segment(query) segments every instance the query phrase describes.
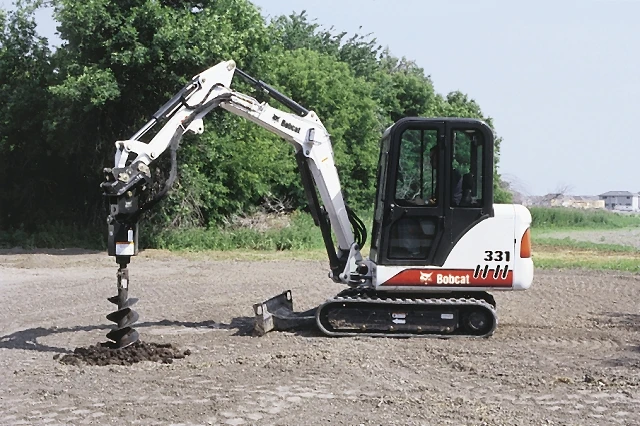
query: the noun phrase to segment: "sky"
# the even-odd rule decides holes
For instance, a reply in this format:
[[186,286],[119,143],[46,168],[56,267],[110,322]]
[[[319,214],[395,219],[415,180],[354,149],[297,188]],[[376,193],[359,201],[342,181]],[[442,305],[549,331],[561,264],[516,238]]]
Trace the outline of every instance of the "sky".
[[[575,195],[596,195],[610,190],[640,192],[639,170],[640,146],[633,135],[633,124],[640,115],[640,30],[635,29],[640,12],[640,0],[558,0],[554,1],[464,0],[437,1],[427,0],[252,0],[266,18],[306,10],[308,16],[327,29],[372,35],[395,56],[414,60],[432,78],[436,91],[444,95],[455,90],[460,90],[479,103],[485,116],[492,117],[497,135],[502,138],[499,172],[516,189],[528,195],[541,195],[562,190]],[[50,11],[44,10],[37,15],[38,31],[55,45],[60,43]],[[9,8],[11,1],[0,0],[0,6]]]

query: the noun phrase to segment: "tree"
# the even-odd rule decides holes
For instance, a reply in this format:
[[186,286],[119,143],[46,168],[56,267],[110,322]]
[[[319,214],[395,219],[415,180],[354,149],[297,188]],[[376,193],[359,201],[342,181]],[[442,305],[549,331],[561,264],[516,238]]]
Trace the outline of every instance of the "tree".
[[58,166],[55,162],[56,156],[42,141],[43,123],[47,113],[50,96],[46,88],[52,74],[52,68],[49,58],[51,53],[47,44],[47,40],[37,35],[34,13],[38,3],[19,3],[15,11],[9,12],[0,9],[0,97],[3,101],[3,106],[0,110],[0,190],[0,229],[9,226],[19,226],[32,223],[34,219],[46,220],[48,214],[56,205],[48,194],[55,193],[55,183]]
[[[87,208],[96,213],[95,221],[105,214],[100,208],[102,201],[98,186],[102,178],[100,170],[112,162],[114,141],[130,137],[150,116],[161,105],[194,75],[220,61],[232,58],[250,71],[264,67],[263,53],[270,49],[269,35],[261,17],[253,5],[244,0],[228,0],[189,2],[138,0],[123,2],[100,0],[84,3],[66,0],[56,2],[55,15],[60,24],[58,29],[64,42],[54,55],[59,77],[57,83],[51,86],[54,113],[49,121],[48,140],[64,158],[76,164],[79,170],[74,171],[75,185],[88,195],[85,201]],[[201,199],[195,196],[199,191],[194,189],[174,192],[164,211],[171,214],[188,215],[191,210],[184,208]],[[208,120],[207,131],[214,133],[224,127]],[[185,170],[192,173],[200,169],[200,162],[191,162]],[[175,223],[195,223],[200,221],[180,217]],[[182,190],[189,181],[197,186],[192,176],[181,183]],[[186,152],[186,158],[194,159],[193,153]],[[196,209],[191,212],[200,217],[201,212]],[[209,134],[204,140],[212,139]]]
[[[196,74],[222,60],[234,59],[240,68],[278,88],[319,115],[332,136],[336,161],[347,200],[355,208],[370,209],[374,197],[379,138],[385,128],[402,116],[461,116],[483,118],[479,105],[459,91],[443,96],[436,93],[430,78],[414,61],[396,58],[382,48],[371,34],[352,34],[321,28],[303,12],[265,22],[256,7],[247,0],[178,1],[174,0],[92,0],[88,2],[52,0],[63,44],[53,53],[36,33],[33,13],[40,1],[21,2],[14,13],[0,12],[0,95],[7,105],[0,112],[0,206],[0,228],[57,222],[79,226],[104,223],[105,203],[99,189],[103,167],[113,164],[114,141],[130,138],[154,111]],[[151,218],[157,226],[214,226],[226,217],[250,209],[267,199],[290,200],[291,206],[298,209],[306,205],[291,147],[275,136],[225,111],[214,111],[207,118],[203,135],[185,138],[179,151],[179,177],[176,188]],[[233,87],[262,99],[262,94],[236,79]],[[499,151],[500,138],[496,139],[496,155]]]
[[336,162],[347,199],[354,206],[363,208],[372,207],[375,190],[375,178],[378,155],[378,141],[380,134],[380,127],[375,113],[376,105],[372,97],[372,87],[366,80],[355,76],[351,69],[331,55],[323,54],[307,49],[298,49],[284,54],[277,72],[274,76],[275,82],[295,99],[316,112],[328,129],[333,143]]

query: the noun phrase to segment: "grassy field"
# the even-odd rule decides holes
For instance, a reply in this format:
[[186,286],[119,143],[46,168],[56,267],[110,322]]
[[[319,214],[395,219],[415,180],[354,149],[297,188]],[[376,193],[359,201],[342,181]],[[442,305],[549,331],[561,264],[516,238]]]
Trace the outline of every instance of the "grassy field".
[[[583,268],[640,272],[640,234],[636,243],[633,232],[640,232],[640,216],[626,216],[600,211],[595,212],[558,208],[532,208],[533,225],[532,234],[534,261],[537,268]],[[264,226],[254,224],[250,227],[234,225],[223,229],[180,231],[166,232],[155,237],[154,246],[173,251],[180,251],[191,257],[212,256],[222,259],[253,260],[306,259],[325,260],[326,256],[318,228],[314,227],[311,218],[304,214],[293,215],[289,225],[282,227],[267,226],[263,231]],[[362,252],[368,253],[368,246]]]
[[531,208],[533,220],[532,239],[534,262],[537,268],[580,268],[640,272],[640,217],[636,215],[624,215],[601,211],[586,211],[562,208]]
[[[534,261],[537,268],[582,268],[616,270],[640,272],[640,217],[635,215],[623,215],[602,211],[586,211],[563,208],[545,208],[535,207],[530,209],[532,214],[532,238]],[[207,228],[163,230],[157,231],[141,226],[141,247],[180,252],[188,256],[214,256],[221,259],[256,260],[299,259],[325,260],[326,256],[320,232],[307,213],[297,213],[288,217],[266,216],[235,219],[223,226]],[[11,232],[0,232],[0,248],[22,247],[26,249],[43,248],[65,248],[74,247],[101,250],[106,250],[103,232],[99,230],[73,229],[58,224],[29,233],[19,230]],[[371,214],[364,214],[363,221],[370,227]],[[362,252],[368,253],[368,243]]]
[[[640,251],[634,247],[615,244],[586,242],[568,238],[553,238],[553,232],[548,232],[539,238],[534,231],[533,242],[533,255],[536,268],[547,269],[556,269],[579,268],[602,270],[617,270],[633,272],[640,272]],[[324,249],[318,248],[282,250],[259,250],[251,249],[209,250],[177,249],[173,248],[171,252],[177,251],[186,257],[195,259],[215,257],[220,260],[261,260],[265,261],[278,260],[312,260],[325,261],[327,256]],[[613,234],[624,230],[607,231]],[[368,254],[366,247],[362,254]]]
[[539,230],[580,229],[616,229],[632,227],[640,227],[640,216],[637,215],[613,213],[605,210],[587,210],[557,207],[550,208],[546,207],[530,207],[529,209],[532,215],[532,228]]
[[633,272],[640,272],[640,251],[634,247],[622,245],[605,243],[601,244],[581,241],[569,238],[558,239],[550,237],[536,237],[535,232],[532,238],[534,265],[538,268],[580,268],[604,270],[617,270]]

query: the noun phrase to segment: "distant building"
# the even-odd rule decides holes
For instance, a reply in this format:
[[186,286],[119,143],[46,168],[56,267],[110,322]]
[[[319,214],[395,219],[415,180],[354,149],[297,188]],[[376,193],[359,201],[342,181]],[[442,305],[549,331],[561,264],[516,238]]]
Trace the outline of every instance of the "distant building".
[[600,199],[596,196],[570,196],[568,200],[563,203],[563,206],[567,207],[587,209],[604,209],[606,206],[604,200]]
[[606,209],[624,211],[639,211],[639,194],[626,191],[610,191],[599,195],[599,198],[604,201]]
[[597,196],[577,196],[567,195],[560,193],[551,193],[543,196],[530,197],[527,201],[525,205],[530,206],[562,207],[585,209],[605,209],[605,202]]

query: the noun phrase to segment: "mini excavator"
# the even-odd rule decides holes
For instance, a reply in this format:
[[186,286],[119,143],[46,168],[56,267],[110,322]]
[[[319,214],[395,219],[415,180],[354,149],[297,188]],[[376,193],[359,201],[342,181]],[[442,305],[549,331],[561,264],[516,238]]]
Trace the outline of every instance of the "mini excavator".
[[[177,149],[184,133],[203,133],[203,119],[212,109],[220,108],[244,118],[277,135],[292,145],[311,214],[322,235],[329,260],[329,278],[346,286],[344,290],[307,312],[294,312],[290,290],[253,306],[257,334],[293,328],[300,324],[311,322],[327,336],[447,337],[454,336],[489,337],[497,327],[496,303],[490,291],[528,289],[533,281],[530,235],[531,214],[523,205],[493,204],[494,138],[491,128],[479,119],[404,117],[385,130],[381,138],[369,255],[365,258],[361,252],[368,236],[364,224],[345,203],[329,134],[317,115],[267,84],[243,72],[232,60],[222,62],[199,74],[158,110],[146,124],[129,139],[116,142],[115,166],[104,170],[105,180],[100,186],[110,205],[108,220],[108,254],[118,262],[117,295],[108,299],[118,308],[106,317],[116,325],[107,335],[112,347],[123,348],[139,340],[139,334],[133,327],[139,316],[132,308],[138,299],[129,298],[129,275],[127,266],[138,251],[138,225],[142,216],[165,196],[177,178]],[[285,111],[230,88],[235,74],[285,107]],[[168,150],[170,155],[170,171],[162,189],[155,184],[151,166]],[[156,125],[163,126],[145,142],[141,139]]]

